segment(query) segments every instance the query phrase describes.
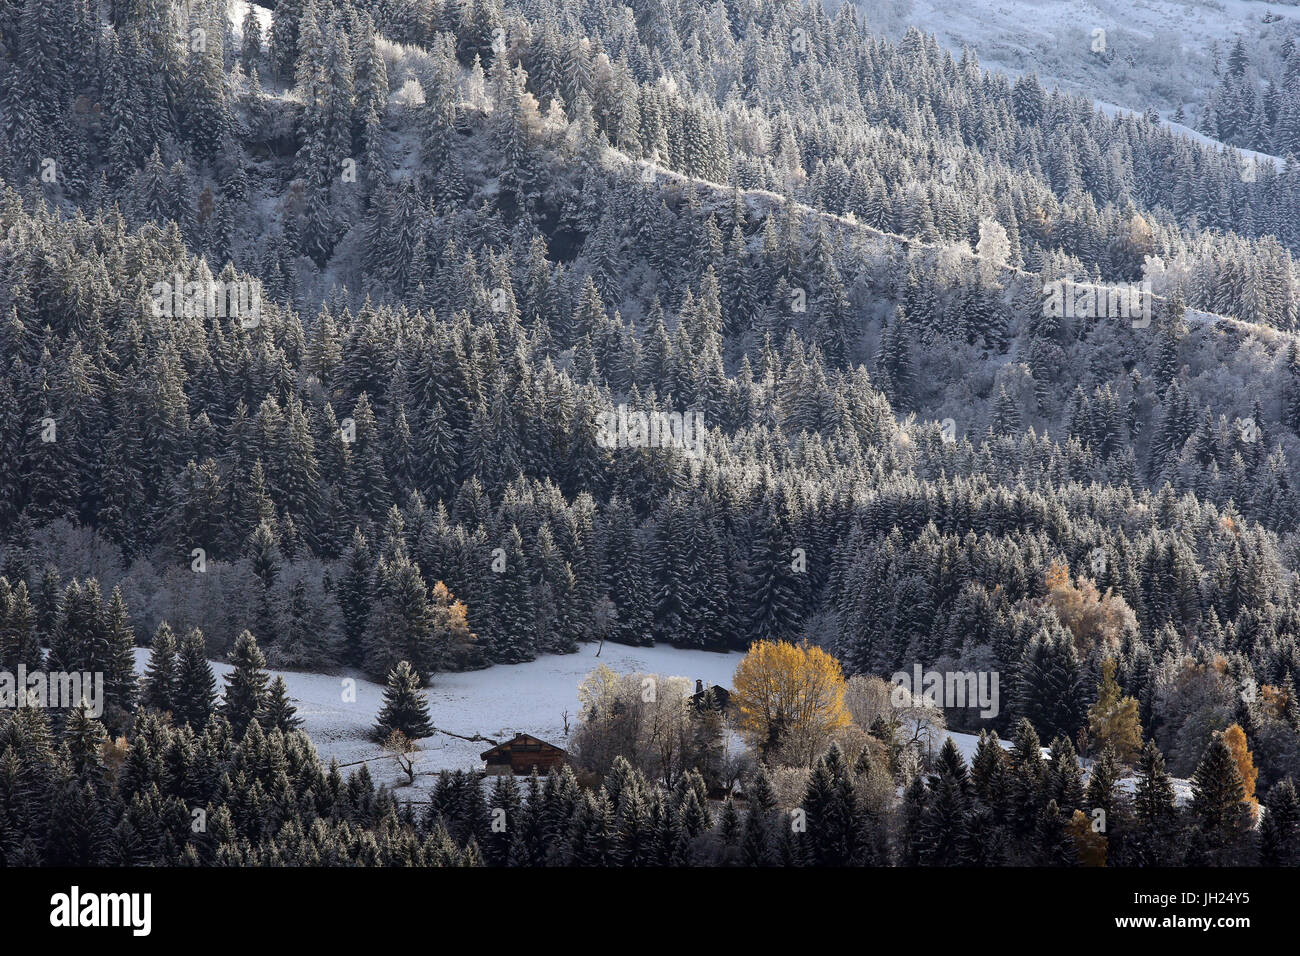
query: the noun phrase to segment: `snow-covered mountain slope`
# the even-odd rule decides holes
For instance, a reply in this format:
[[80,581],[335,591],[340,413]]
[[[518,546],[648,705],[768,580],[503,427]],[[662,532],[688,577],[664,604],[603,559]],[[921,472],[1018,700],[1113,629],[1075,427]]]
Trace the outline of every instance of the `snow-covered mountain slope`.
[[[1189,125],[1175,122],[1166,115],[1162,119],[1163,124],[1176,133],[1202,145],[1216,148],[1221,150],[1234,149],[1239,154],[1244,172],[1248,169],[1247,163],[1256,164],[1255,174],[1262,172],[1262,164],[1271,164],[1278,169],[1282,168],[1283,158],[1263,152],[1236,147],[1231,147],[1198,131]],[[1109,116],[1129,114],[1139,115],[1142,111],[1094,99],[1094,105],[1101,112]]]
[[1224,52],[1238,34],[1250,41],[1273,41],[1300,26],[1300,6],[1254,0],[955,0],[857,0],[872,27],[897,36],[911,26],[935,33],[941,43],[956,52],[966,45],[977,51],[982,65],[1010,73],[1037,72],[1046,84],[1136,109],[1154,106],[1165,116],[1181,105],[1198,105],[1216,77],[1211,73],[1215,52]]

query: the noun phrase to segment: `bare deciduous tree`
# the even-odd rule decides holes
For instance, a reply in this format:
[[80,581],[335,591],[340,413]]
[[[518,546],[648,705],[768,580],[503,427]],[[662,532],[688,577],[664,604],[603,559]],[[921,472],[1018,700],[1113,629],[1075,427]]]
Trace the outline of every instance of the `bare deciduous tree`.
[[408,778],[408,783],[413,784],[415,775],[414,766],[414,756],[419,750],[417,744],[409,738],[400,730],[395,729],[389,733],[382,745],[384,752],[393,757],[395,761]]

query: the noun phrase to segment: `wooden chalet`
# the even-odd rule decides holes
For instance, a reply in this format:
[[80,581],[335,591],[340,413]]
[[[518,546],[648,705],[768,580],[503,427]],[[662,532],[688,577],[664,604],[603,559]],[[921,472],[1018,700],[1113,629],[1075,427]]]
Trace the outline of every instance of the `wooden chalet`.
[[535,768],[540,775],[559,768],[567,761],[567,751],[525,733],[518,733],[515,737],[481,753],[480,757],[486,763],[485,772],[490,775],[520,774],[527,775]]
[[710,705],[710,692],[712,696],[712,708],[726,713],[731,707],[731,694],[729,690],[719,685],[714,685],[708,689],[704,687],[702,680],[697,679],[695,692],[692,696],[692,704],[698,711]]

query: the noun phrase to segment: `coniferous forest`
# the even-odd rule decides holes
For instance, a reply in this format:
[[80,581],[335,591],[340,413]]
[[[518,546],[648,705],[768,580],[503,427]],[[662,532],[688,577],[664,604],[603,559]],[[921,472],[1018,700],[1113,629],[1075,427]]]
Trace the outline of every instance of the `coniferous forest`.
[[[891,39],[874,27],[869,3],[792,0],[0,0],[0,863],[7,867],[249,866],[1270,867],[1300,860],[1300,102],[1300,20],[1277,49],[1228,44],[1206,100],[1191,117],[1104,107],[1034,74],[985,70],[975,49],[948,50],[924,21]],[[440,687],[486,687],[566,655],[600,656],[564,687],[563,760],[553,766],[436,763],[444,742],[478,752],[542,730],[507,712],[491,725],[473,698],[429,708]],[[383,695],[347,733],[321,729],[317,686]],[[57,675],[86,675],[94,692],[51,703]],[[702,661],[725,661],[725,686],[691,684]],[[668,660],[663,673],[616,661]]]

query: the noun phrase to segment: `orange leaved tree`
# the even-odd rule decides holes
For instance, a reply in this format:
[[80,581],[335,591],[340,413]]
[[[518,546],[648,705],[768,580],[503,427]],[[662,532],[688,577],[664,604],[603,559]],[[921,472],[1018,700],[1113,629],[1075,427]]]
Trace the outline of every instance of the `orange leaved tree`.
[[1233,723],[1223,733],[1224,740],[1231,752],[1243,784],[1244,800],[1254,808],[1258,806],[1255,790],[1258,771],[1254,764],[1252,755],[1247,745],[1247,740],[1243,729],[1238,723]]
[[819,648],[785,642],[761,641],[755,643],[736,668],[732,700],[737,710],[740,728],[764,760],[811,766],[829,745],[835,732],[850,724],[850,716],[844,702],[845,680],[838,661]]

